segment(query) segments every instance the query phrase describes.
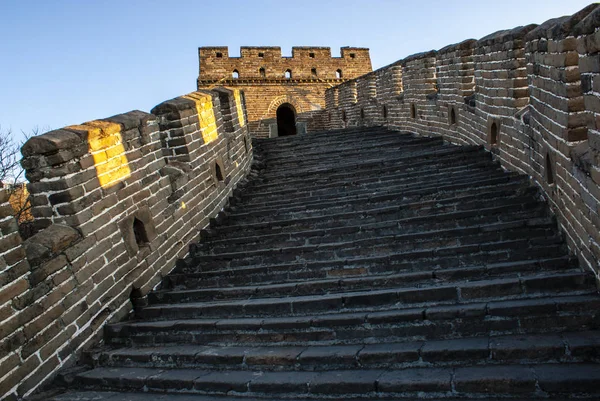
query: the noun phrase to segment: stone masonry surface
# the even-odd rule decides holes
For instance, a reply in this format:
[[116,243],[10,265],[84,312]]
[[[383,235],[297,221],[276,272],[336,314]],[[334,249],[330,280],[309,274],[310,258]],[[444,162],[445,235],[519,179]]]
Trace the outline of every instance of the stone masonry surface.
[[[332,57],[330,47],[293,47],[291,57],[282,57],[281,47],[241,47],[240,57],[229,57],[228,47],[200,47],[199,52],[200,64],[198,82],[198,89],[210,89],[216,85],[244,91],[251,134],[255,137],[269,137],[269,125],[275,122],[277,108],[285,103],[290,105],[295,109],[297,121],[306,124],[308,132],[325,130],[324,112],[325,104],[325,90],[346,80],[358,77],[372,71],[371,63],[368,49],[348,47],[341,48],[341,57]],[[237,77],[232,76],[235,70]],[[288,71],[289,77],[285,78]]]
[[469,40],[440,49],[411,56],[356,79],[327,90],[327,122],[330,129],[358,126],[382,126],[408,131],[427,136],[440,136],[453,143],[482,145],[493,153],[505,168],[529,175],[542,190],[567,237],[569,246],[583,264],[600,275],[600,10],[598,4],[592,4],[574,15],[552,19],[538,26],[531,25],[498,32],[478,40]]
[[[25,240],[20,236],[5,192],[0,192],[0,400],[19,400],[41,387],[51,389],[36,398],[55,401],[128,400],[155,399],[164,401],[305,398],[472,399],[599,399],[600,301],[597,292],[600,252],[600,5],[594,4],[574,14],[417,54],[372,72],[367,48],[342,48],[341,58],[331,58],[329,48],[294,47],[292,58],[282,58],[280,48],[242,47],[240,58],[229,58],[227,48],[200,48],[199,91],[161,103],[149,113],[135,111],[57,130],[29,140],[22,149],[37,234]],[[330,131],[266,141],[278,107],[288,103],[307,131]]]
[[252,160],[252,150],[244,117],[243,97],[239,92],[218,88],[212,91],[201,91],[167,101],[155,107],[151,114],[135,111],[50,132],[29,140],[21,151],[33,201],[33,213],[39,233],[24,241],[20,238],[16,221],[11,216],[7,193],[1,191],[0,289],[0,399],[20,399],[56,373],[57,369],[71,365],[84,348],[99,341],[104,323],[121,320],[131,312],[133,306],[143,305],[147,294],[175,265],[176,260],[186,255],[188,244],[197,238],[198,231],[225,206],[233,188],[245,178]]

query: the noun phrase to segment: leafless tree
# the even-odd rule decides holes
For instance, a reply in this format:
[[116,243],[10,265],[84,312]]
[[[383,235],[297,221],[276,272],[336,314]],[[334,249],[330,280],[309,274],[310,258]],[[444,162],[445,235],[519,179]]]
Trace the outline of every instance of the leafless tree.
[[19,223],[22,234],[28,231],[27,225],[32,218],[30,213],[31,205],[25,181],[24,170],[20,165],[21,157],[20,150],[25,141],[31,137],[39,134],[41,130],[37,127],[33,129],[31,133],[22,132],[21,139],[15,139],[15,136],[11,130],[3,130],[0,125],[0,182],[2,187],[9,192],[9,201],[13,209],[15,217]]

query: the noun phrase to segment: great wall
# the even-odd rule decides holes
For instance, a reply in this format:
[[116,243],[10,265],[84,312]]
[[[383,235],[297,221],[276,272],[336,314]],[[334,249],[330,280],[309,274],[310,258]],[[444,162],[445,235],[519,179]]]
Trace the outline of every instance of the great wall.
[[[244,47],[239,58],[229,58],[227,47],[200,48],[198,91],[159,104],[150,113],[135,111],[57,130],[29,139],[22,150],[37,235],[22,239],[6,193],[2,192],[0,255],[0,399],[131,400],[146,398],[187,401],[182,392],[206,400],[242,397],[338,398],[432,397],[454,399],[504,397],[508,399],[567,398],[598,399],[600,302],[597,292],[600,263],[600,5],[594,3],[575,14],[414,55],[372,72],[367,49],[343,48],[341,58],[332,58],[329,48],[294,48],[293,58],[281,58],[280,48]],[[290,107],[295,136],[274,139],[288,129],[277,120],[280,106]]]

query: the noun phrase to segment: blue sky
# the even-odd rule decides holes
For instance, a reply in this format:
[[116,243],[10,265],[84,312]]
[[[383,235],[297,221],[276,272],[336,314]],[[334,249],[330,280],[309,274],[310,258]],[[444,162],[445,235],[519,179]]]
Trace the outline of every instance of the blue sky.
[[169,1],[161,0],[0,0],[0,55],[0,126],[3,131],[10,129],[18,136],[21,131],[30,132],[34,127],[55,129],[136,109],[147,111],[162,101],[194,90],[198,71],[198,46],[229,45],[231,55],[238,55],[240,46],[281,46],[284,55],[291,55],[291,46],[329,46],[337,57],[341,46],[369,46],[374,69],[415,53],[438,48],[470,38],[477,39],[495,31],[533,23],[540,23],[550,18],[574,13],[587,5],[590,1],[568,0],[441,1],[367,0],[278,0],[234,0],[220,1],[186,0]]

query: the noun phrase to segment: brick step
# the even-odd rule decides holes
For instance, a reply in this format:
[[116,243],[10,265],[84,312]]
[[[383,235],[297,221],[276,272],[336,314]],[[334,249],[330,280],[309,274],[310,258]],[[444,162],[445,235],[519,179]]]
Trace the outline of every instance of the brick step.
[[359,173],[363,170],[369,171],[375,168],[387,167],[389,170],[398,169],[409,166],[416,162],[426,165],[436,165],[459,158],[467,159],[482,151],[481,147],[475,146],[461,148],[433,145],[409,153],[403,153],[388,149],[386,154],[382,151],[374,153],[370,157],[352,158],[330,161],[316,162],[300,167],[295,160],[290,160],[286,166],[267,166],[268,168],[261,172],[259,182],[285,180],[304,176],[309,179],[322,177],[326,174],[339,173],[346,171],[354,171]]
[[209,346],[189,345],[158,347],[130,347],[90,351],[87,359],[93,361],[94,367],[188,368],[266,371],[323,371],[336,369],[387,368],[466,366],[471,364],[485,365],[545,362],[560,363],[587,362],[600,362],[600,332],[596,331],[562,333],[497,336],[485,336],[443,340],[411,341],[396,343],[287,346]]
[[[267,234],[254,234],[245,236],[241,233],[232,232],[227,236],[217,236],[215,229],[202,230],[202,241],[193,246],[203,250],[212,249],[215,254],[220,249],[230,249],[234,247],[238,250],[242,251],[249,247],[255,250],[257,245],[269,243],[271,247],[278,248],[289,246],[307,245],[331,242],[331,239],[336,238],[340,241],[344,241],[379,236],[395,235],[399,233],[408,234],[408,229],[399,230],[398,220],[391,220],[373,224],[347,225],[341,227],[325,228],[292,232]],[[459,226],[461,228],[450,227],[419,232],[412,231],[411,234],[419,238],[422,233],[433,236],[438,235],[446,236],[445,231],[453,231],[458,234],[463,228],[467,232],[477,226],[480,233],[494,229],[485,227],[490,226],[501,229],[522,227],[526,226],[531,227],[555,225],[553,217],[541,218],[536,217],[500,223],[491,220],[488,224],[469,224],[468,220]],[[484,193],[479,196],[465,197],[454,199],[440,199],[436,204],[443,205],[453,201],[457,203],[462,199],[467,202],[476,197],[483,202],[497,197],[510,196],[503,191]],[[421,203],[414,203],[415,207],[425,204],[431,204],[435,201],[425,201]],[[348,213],[352,211],[333,210],[333,214]]]
[[241,200],[232,197],[232,205],[237,206],[242,203],[247,210],[261,209],[284,210],[288,207],[304,206],[308,208],[331,202],[339,203],[345,200],[350,203],[361,201],[367,202],[377,200],[384,200],[401,199],[436,195],[443,196],[445,194],[478,188],[482,189],[517,181],[523,182],[524,178],[518,177],[514,174],[487,174],[483,173],[457,179],[452,182],[442,181],[428,184],[424,182],[420,185],[401,185],[390,188],[382,188],[378,190],[355,190],[347,189],[345,193],[340,193],[327,196],[313,196],[309,193],[299,193],[294,197],[290,194],[287,199],[275,196],[270,199],[261,198]]
[[409,305],[421,305],[425,303],[445,304],[480,301],[494,299],[518,299],[534,296],[538,297],[550,295],[584,293],[596,290],[593,274],[577,271],[557,274],[540,274],[509,278],[495,278],[483,280],[446,282],[420,286],[409,286],[375,290],[344,291],[317,295],[304,295],[275,298],[263,298],[259,296],[251,296],[246,299],[225,300],[202,302],[189,302],[173,304],[157,304],[144,307],[137,311],[140,318],[158,320],[167,318],[188,319],[217,316],[235,318],[252,317],[299,316],[330,311],[354,311],[373,310],[396,304]]
[[278,138],[271,138],[267,140],[256,138],[252,139],[254,147],[261,151],[272,153],[285,152],[289,150],[309,150],[313,148],[315,143],[323,144],[352,143],[361,142],[367,140],[377,140],[378,138],[397,137],[410,139],[417,137],[413,134],[409,133],[402,133],[398,131],[391,131],[383,128],[379,128],[364,132],[356,132],[332,133],[320,134],[316,133],[305,136],[292,138],[286,138],[286,140],[282,140]]
[[[509,233],[506,240],[500,240],[491,233],[479,237],[482,243],[478,244],[478,235],[471,239],[461,243],[459,238],[445,238],[437,239],[425,244],[424,249],[420,249],[416,243],[405,242],[397,243],[395,238],[403,238],[395,235],[390,235],[383,237],[378,240],[376,236],[359,240],[282,248],[276,249],[260,247],[260,249],[216,254],[207,254],[191,247],[190,257],[187,262],[188,271],[193,271],[195,266],[204,271],[213,270],[222,270],[247,266],[261,266],[291,263],[300,263],[305,264],[318,261],[324,262],[345,260],[349,262],[360,257],[371,257],[375,258],[388,257],[392,260],[410,260],[430,258],[449,255],[460,255],[471,251],[474,255],[483,252],[489,252],[493,253],[519,251],[518,247],[531,249],[536,247],[562,243],[562,239],[559,234],[554,234],[545,241],[541,239],[529,242],[527,238],[512,238]],[[532,230],[531,234],[538,234],[537,230]]]
[[427,258],[421,258],[408,254],[397,254],[378,257],[371,256],[348,259],[283,263],[271,265],[247,266],[215,270],[204,270],[190,258],[180,264],[176,270],[165,277],[164,288],[173,288],[177,286],[192,288],[218,286],[228,286],[244,284],[274,284],[302,280],[315,280],[333,278],[355,277],[369,275],[402,273],[449,269],[460,267],[467,268],[507,269],[507,273],[513,266],[531,270],[533,264],[541,269],[552,269],[570,265],[570,260],[563,247],[550,245],[534,251],[528,248],[516,250],[497,248],[492,252],[480,251],[472,255],[467,254],[473,247],[465,247],[458,249],[447,249]]
[[320,372],[259,372],[236,370],[226,372],[198,369],[181,369],[163,370],[155,368],[98,368],[75,375],[80,388],[126,391],[164,392],[260,396],[293,398],[310,396],[319,397],[331,395],[356,398],[393,397],[397,399],[413,399],[425,396],[435,396],[449,399],[470,396],[484,396],[490,393],[512,397],[539,397],[543,395],[562,395],[570,393],[592,396],[598,394],[597,384],[600,380],[600,364],[586,363],[567,363],[563,364],[499,365],[436,368],[376,369],[335,370]]
[[419,306],[398,304],[372,311],[326,312],[301,316],[246,318],[207,317],[195,319],[177,319],[171,315],[170,320],[154,321],[133,321],[106,325],[104,331],[106,344],[113,346],[152,346],[182,344],[233,346],[260,345],[287,345],[291,346],[361,344],[376,344],[382,341],[399,342],[439,339],[453,339],[477,336],[551,333],[600,329],[600,298],[595,294],[555,296],[440,305],[435,303]]
[[[43,400],[56,401],[97,401],[101,400],[114,401],[148,401],[148,393],[140,392],[129,392],[125,393],[106,391],[66,391],[54,397],[51,395],[46,396]],[[192,394],[174,394],[154,393],[152,396],[152,401],[238,401],[241,399],[233,395],[227,396]],[[506,398],[475,398],[469,397],[467,401],[506,401]],[[244,397],[243,401],[262,401],[269,398]],[[568,401],[568,398],[548,398],[546,395],[543,399],[555,401]],[[314,401],[314,398],[295,398],[296,401]],[[346,399],[327,397],[327,401],[341,401]],[[525,401],[527,399],[518,397],[516,398],[511,398],[511,401]],[[442,401],[438,398],[428,398],[428,401]],[[381,396],[380,399],[386,399]],[[455,397],[454,400],[460,399]],[[56,392],[51,393],[56,395]]]
[[253,182],[240,197],[253,198],[255,193],[268,192],[286,187],[293,187],[300,193],[308,190],[323,189],[348,185],[361,186],[395,182],[395,181],[430,177],[433,174],[439,175],[460,172],[467,172],[474,169],[492,169],[498,167],[496,163],[490,161],[489,156],[482,152],[467,158],[455,158],[442,163],[434,164],[421,162],[422,166],[404,166],[400,168],[391,169],[386,166],[375,166],[369,171],[362,170],[359,175],[356,171],[349,170],[310,179],[304,176],[294,177],[286,179],[268,180],[264,182]]
[[341,180],[337,181],[332,178],[328,178],[319,183],[315,183],[316,179],[308,181],[304,179],[291,182],[284,182],[276,181],[267,186],[249,188],[245,195],[238,197],[239,201],[249,200],[259,198],[262,202],[274,198],[286,199],[292,197],[320,196],[335,195],[349,191],[359,194],[361,190],[379,191],[383,189],[392,189],[402,187],[412,188],[421,185],[434,185],[433,183],[443,183],[447,184],[464,182],[465,178],[470,177],[474,180],[481,179],[478,177],[494,177],[505,174],[499,166],[491,165],[489,161],[473,161],[473,163],[456,166],[450,166],[442,168],[436,167],[416,173],[402,171],[391,174],[389,170],[382,170],[380,175],[376,172],[358,175],[350,172]]
[[503,230],[485,230],[477,231],[456,229],[452,231],[441,232],[439,236],[431,237],[411,238],[411,234],[383,236],[379,237],[371,235],[364,239],[352,239],[351,241],[329,242],[313,245],[306,245],[276,249],[269,248],[264,245],[256,245],[259,249],[236,252],[229,252],[210,254],[191,255],[192,261],[204,271],[226,269],[247,266],[264,266],[275,265],[287,262],[291,263],[354,259],[362,257],[376,257],[391,255],[396,259],[423,259],[450,254],[461,254],[468,250],[474,253],[485,252],[513,251],[516,247],[533,248],[537,246],[560,245],[563,237],[555,233],[555,227],[532,227],[526,226],[521,228],[510,228]]
[[443,203],[440,205],[430,202],[423,205],[415,204],[382,207],[366,208],[362,210],[330,214],[325,216],[301,217],[267,221],[251,222],[238,224],[234,221],[228,222],[226,218],[219,224],[215,224],[210,228],[216,235],[225,237],[283,233],[360,225],[365,225],[390,221],[397,221],[400,229],[404,230],[406,225],[410,226],[422,223],[427,223],[434,225],[440,221],[452,219],[463,219],[478,216],[491,216],[514,213],[521,211],[532,211],[545,205],[531,195],[526,194],[506,198],[504,205],[487,207],[485,195],[476,209],[471,209],[467,207],[477,203],[477,201],[464,202],[468,205],[448,205],[453,211],[446,211]]
[[350,161],[358,157],[367,160],[394,158],[399,155],[410,156],[414,154],[421,154],[425,151],[441,150],[447,147],[441,138],[433,140],[426,138],[416,138],[404,139],[400,137],[390,137],[389,139],[366,141],[362,141],[358,150],[355,144],[345,144],[335,143],[328,147],[318,143],[309,151],[288,150],[288,152],[270,153],[265,154],[263,160],[272,172],[284,170],[290,166],[294,166],[304,169],[309,169],[315,166],[332,165],[337,161]]
[[264,170],[252,184],[253,188],[272,183],[301,182],[319,182],[330,177],[334,180],[354,175],[358,178],[367,177],[393,172],[414,172],[420,169],[445,168],[473,161],[487,161],[493,164],[489,155],[477,147],[470,147],[461,151],[451,148],[435,148],[427,152],[423,150],[418,154],[411,157],[409,155],[396,152],[390,154],[385,157],[379,152],[374,159],[349,159],[344,164],[339,161],[327,164],[313,163],[307,168],[300,170],[296,166],[286,169],[273,169]]
[[[286,163],[293,159],[302,162],[313,160],[332,158],[337,158],[341,155],[348,155],[352,157],[362,152],[369,153],[377,149],[382,149],[397,148],[402,152],[406,152],[419,146],[424,148],[431,145],[440,146],[444,144],[442,138],[426,138],[407,135],[400,135],[392,133],[384,134],[372,135],[360,138],[360,147],[356,147],[357,140],[339,141],[340,140],[315,142],[309,145],[284,148],[276,151],[272,150],[263,153],[264,159],[269,165],[280,163]],[[303,157],[300,160],[296,157],[300,155]]]
[[[534,262],[522,262],[524,263],[502,264],[490,267],[484,266],[447,268],[443,269],[431,269],[413,272],[378,274],[369,274],[367,270],[350,271],[351,275],[320,279],[304,277],[300,280],[280,280],[279,282],[257,283],[249,285],[245,275],[229,276],[224,280],[228,285],[223,287],[211,286],[205,286],[203,282],[185,282],[185,286],[181,285],[177,288],[171,288],[155,291],[149,295],[149,304],[191,302],[231,299],[249,299],[255,297],[266,298],[288,296],[322,295],[340,292],[370,289],[375,288],[379,289],[410,285],[419,286],[451,282],[455,280],[477,280],[501,277],[505,278],[516,277],[521,274],[541,271],[542,266]],[[580,271],[567,263],[556,266],[546,267],[543,272],[567,273],[571,270]],[[515,271],[516,265],[521,270]]]
[[331,201],[324,201],[301,204],[290,202],[283,210],[275,210],[271,207],[259,208],[261,207],[244,208],[243,205],[225,207],[225,213],[228,219],[240,219],[260,217],[291,215],[304,212],[309,213],[323,211],[330,211],[329,215],[392,206],[401,207],[417,207],[434,203],[441,203],[458,202],[479,199],[483,202],[490,198],[501,197],[507,197],[530,194],[534,196],[538,193],[537,188],[529,187],[526,179],[516,178],[499,184],[475,187],[465,186],[465,188],[452,191],[446,191],[434,192],[433,190],[429,193],[410,196],[405,196],[405,191],[377,196],[354,197],[347,199],[335,199]]

